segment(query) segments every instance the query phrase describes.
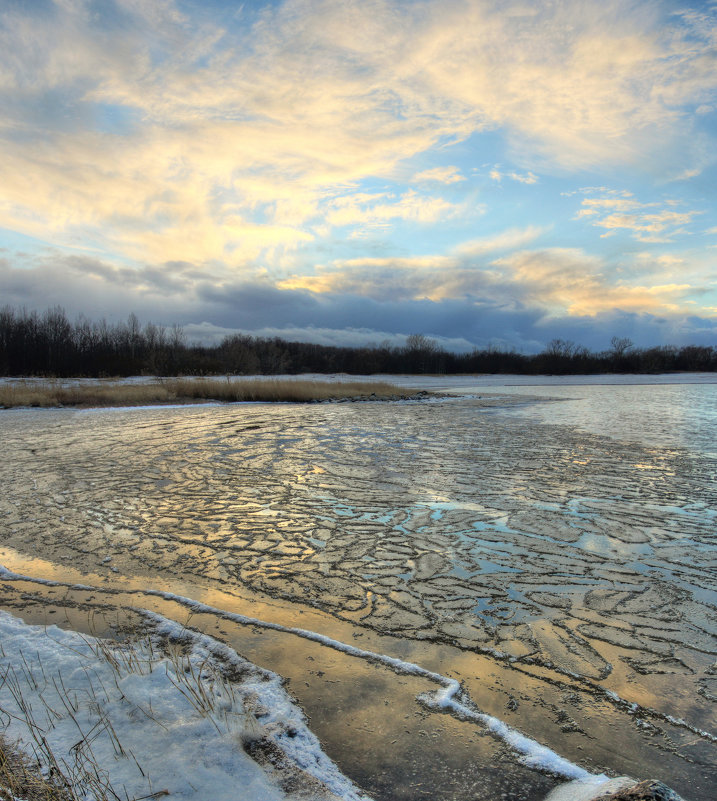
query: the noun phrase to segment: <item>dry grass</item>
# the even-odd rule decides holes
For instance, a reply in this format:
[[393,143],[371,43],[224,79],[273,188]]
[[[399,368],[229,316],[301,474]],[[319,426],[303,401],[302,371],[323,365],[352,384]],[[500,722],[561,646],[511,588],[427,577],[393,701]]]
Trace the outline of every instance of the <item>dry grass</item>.
[[17,799],[24,799],[28,801],[72,801],[72,794],[60,783],[53,782],[43,777],[39,765],[34,763],[0,735],[0,801],[13,801]]
[[[23,721],[27,731],[25,749],[19,748],[0,733],[0,801],[154,801],[170,794],[164,789],[131,800],[125,790],[122,795],[110,783],[109,773],[96,760],[92,746],[97,737],[107,737],[111,743],[116,759],[132,759],[144,778],[145,773],[131,749],[124,747],[101,702],[114,692],[91,668],[84,668],[89,681],[82,690],[68,690],[60,673],[46,673],[44,665],[29,654],[22,653],[20,659],[0,673],[0,685],[15,702],[15,708],[0,703],[0,722],[13,719]],[[251,730],[251,724],[259,725],[251,712],[245,711],[235,695],[233,685],[220,669],[207,659],[199,662],[189,656],[181,641],[173,642],[171,638],[155,638],[131,627],[128,631],[129,638],[122,643],[92,638],[82,638],[97,661],[108,665],[118,695],[127,703],[121,685],[122,679],[131,674],[146,676],[159,669],[200,716],[209,720],[220,734],[237,728],[241,731]],[[56,753],[45,735],[48,722],[51,728],[62,719],[73,719],[79,738],[66,754]],[[166,727],[153,713],[150,701],[148,710],[136,703],[133,714],[146,716],[161,728]],[[81,702],[81,698],[97,719],[91,726],[81,714]],[[26,699],[24,678],[35,691],[37,698],[33,701]],[[52,692],[52,687],[59,696],[59,703]],[[0,642],[0,655],[6,655]]]
[[[128,638],[120,642],[82,637],[88,649],[76,651],[88,661],[83,667],[87,680],[79,686],[66,686],[62,673],[47,671],[37,655],[21,653],[9,664],[1,641],[0,654],[6,661],[4,672],[0,669],[0,687],[6,690],[4,702],[0,699],[0,723],[13,720],[22,722],[26,731],[23,748],[0,735],[0,801],[158,801],[171,793],[166,789],[152,790],[152,777],[147,774],[126,741],[123,745],[108,712],[119,697],[129,719],[146,718],[165,731],[164,712],[149,701],[132,700],[125,695],[124,679],[129,676],[147,676],[158,670],[201,718],[210,722],[221,737],[229,736],[285,790],[287,799],[336,799],[317,778],[294,763],[272,736],[282,724],[274,722],[267,728],[259,719],[267,713],[250,680],[245,687],[242,682],[253,675],[242,666],[225,661],[223,651],[199,654],[192,650],[192,636],[184,631],[162,635],[131,626],[122,633]],[[150,794],[132,797],[124,786],[112,786],[110,772],[97,761],[92,745],[100,738],[110,741],[115,761],[132,760],[144,779]],[[59,722],[73,720],[79,739],[67,750],[55,751],[48,734]],[[92,656],[100,664],[109,668],[100,672],[93,669]],[[65,646],[74,652],[77,646],[70,643]],[[293,729],[289,718],[285,730]]]
[[368,383],[358,382],[348,383],[302,380],[274,380],[270,379],[234,380],[199,379],[177,379],[166,383],[178,399],[209,399],[233,402],[241,401],[270,402],[305,402],[348,399],[388,399],[400,397],[402,390],[385,383]]
[[46,407],[75,406],[86,407],[148,405],[174,403],[188,403],[206,400],[229,402],[310,402],[336,400],[388,400],[407,396],[405,391],[385,383],[348,383],[301,380],[255,379],[248,380],[212,379],[160,379],[148,384],[127,384],[120,382],[89,384],[67,387],[58,382],[17,382],[0,385],[0,407]]
[[0,404],[6,408],[25,406],[38,407],[135,405],[172,402],[173,398],[166,387],[160,384],[136,385],[124,385],[112,383],[97,385],[84,385],[68,387],[52,382],[45,383],[22,383],[0,386]]

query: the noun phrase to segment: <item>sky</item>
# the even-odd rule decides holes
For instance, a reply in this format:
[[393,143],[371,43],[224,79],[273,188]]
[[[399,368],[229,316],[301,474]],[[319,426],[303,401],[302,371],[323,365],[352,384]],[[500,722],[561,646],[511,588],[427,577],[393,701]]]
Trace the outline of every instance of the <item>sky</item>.
[[188,338],[208,344],[234,332],[341,345],[402,344],[410,333],[422,333],[457,353],[486,347],[535,352],[557,337],[602,351],[614,336],[629,337],[637,346],[717,344],[717,3],[650,0],[295,0],[256,2],[210,0],[0,0],[0,304],[39,310],[60,304],[68,315],[119,321],[134,312],[142,322],[183,326]]

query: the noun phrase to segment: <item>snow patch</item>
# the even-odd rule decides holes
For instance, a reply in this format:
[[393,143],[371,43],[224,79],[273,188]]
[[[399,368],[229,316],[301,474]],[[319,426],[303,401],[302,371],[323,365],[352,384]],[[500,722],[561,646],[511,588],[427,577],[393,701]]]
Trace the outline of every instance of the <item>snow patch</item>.
[[[274,743],[298,768],[314,777],[311,797],[367,801],[322,751],[299,710],[291,701],[277,675],[257,668],[226,646],[205,635],[195,634],[160,616],[147,612],[154,634],[129,646],[51,627],[31,626],[0,610],[0,717],[7,736],[30,754],[43,754],[49,747],[65,775],[72,780],[80,796],[91,801],[102,784],[126,799],[146,797],[156,792],[183,801],[236,801],[237,796],[258,801],[283,801],[290,797],[279,788],[280,771],[274,771],[275,781],[244,751],[244,743],[261,738]],[[159,634],[182,644],[173,651],[162,648]],[[231,683],[221,667],[233,667]]]

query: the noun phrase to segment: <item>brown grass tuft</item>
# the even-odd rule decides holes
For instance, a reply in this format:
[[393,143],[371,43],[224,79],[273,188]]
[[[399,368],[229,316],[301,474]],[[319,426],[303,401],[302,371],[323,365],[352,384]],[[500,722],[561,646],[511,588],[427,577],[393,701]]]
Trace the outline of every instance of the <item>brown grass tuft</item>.
[[371,397],[386,399],[400,396],[402,390],[385,383],[365,383],[359,382],[347,383],[300,380],[255,379],[249,380],[184,379],[167,382],[174,395],[179,399],[208,399],[232,402],[304,402],[349,399],[367,399]]
[[15,748],[0,734],[0,801],[13,801],[17,799],[24,799],[28,801],[73,801],[74,796],[69,790],[60,784],[51,782],[42,776],[39,766]]
[[148,405],[172,403],[186,403],[208,400],[228,402],[286,402],[301,403],[334,400],[390,400],[414,394],[411,390],[405,391],[386,383],[353,382],[349,383],[305,380],[257,379],[236,380],[211,378],[160,380],[145,384],[126,384],[119,381],[66,387],[57,382],[19,382],[0,385],[0,407],[46,407],[79,406],[83,407]]

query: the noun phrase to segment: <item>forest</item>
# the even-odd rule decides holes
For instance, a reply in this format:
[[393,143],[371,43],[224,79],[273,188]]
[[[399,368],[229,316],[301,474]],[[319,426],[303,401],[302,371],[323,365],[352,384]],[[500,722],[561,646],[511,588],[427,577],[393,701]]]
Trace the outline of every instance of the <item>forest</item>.
[[7,306],[0,309],[0,377],[121,377],[133,375],[177,376],[182,375],[271,375],[308,373],[387,374],[465,374],[488,373],[543,374],[650,373],[680,371],[717,371],[717,347],[692,345],[638,348],[627,338],[614,336],[607,351],[593,352],[569,340],[553,339],[540,354],[524,354],[511,350],[489,348],[456,354],[445,350],[421,332],[409,335],[404,346],[384,344],[362,347],[341,347],[238,334],[226,337],[216,346],[189,343],[181,326],[166,327],[148,322],[143,325],[133,313],[123,322],[93,321],[81,316],[71,323],[62,307],[51,307],[42,313]]

